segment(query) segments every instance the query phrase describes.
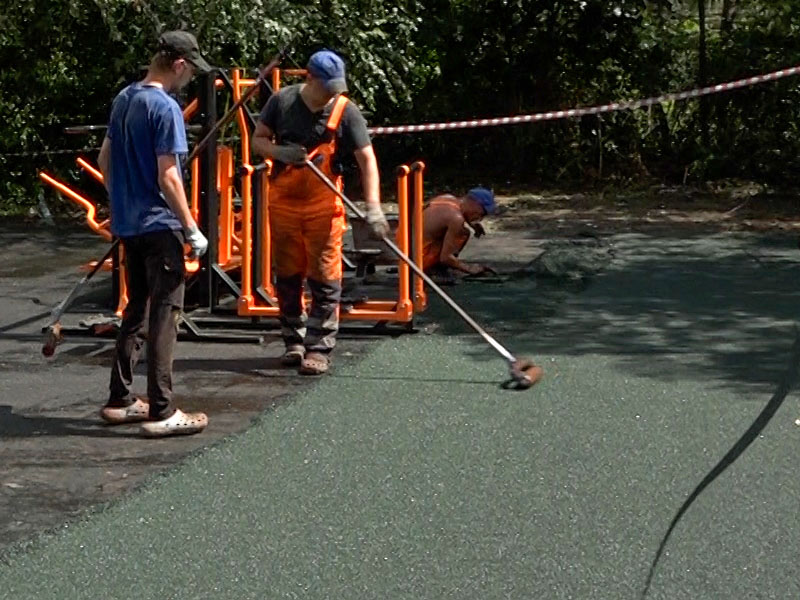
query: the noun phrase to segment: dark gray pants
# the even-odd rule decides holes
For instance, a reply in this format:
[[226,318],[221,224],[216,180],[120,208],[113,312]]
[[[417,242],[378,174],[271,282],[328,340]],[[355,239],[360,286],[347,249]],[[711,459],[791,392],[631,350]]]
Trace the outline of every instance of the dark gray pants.
[[161,231],[123,239],[129,301],[125,309],[116,345],[111,376],[109,406],[127,406],[134,402],[132,391],[133,373],[145,341],[148,345],[147,390],[151,419],[166,419],[176,410],[170,404],[172,393],[172,366],[174,349],[177,338],[177,322],[183,305],[185,285],[184,280],[183,237],[181,232]]
[[340,282],[320,282],[310,278],[307,280],[311,293],[312,301],[307,317],[303,312],[302,298],[303,294],[303,277],[301,273],[291,277],[276,277],[276,288],[281,314],[282,335],[286,346],[304,345],[308,352],[330,353],[334,348],[339,325],[339,305],[342,290]]

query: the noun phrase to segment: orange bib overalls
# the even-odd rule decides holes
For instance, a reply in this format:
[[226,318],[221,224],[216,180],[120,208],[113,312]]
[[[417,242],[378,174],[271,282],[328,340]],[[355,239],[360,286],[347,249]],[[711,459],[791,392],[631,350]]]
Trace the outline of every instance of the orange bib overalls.
[[[300,166],[288,166],[270,183],[269,204],[269,218],[277,295],[281,314],[282,334],[286,345],[304,345],[309,352],[329,352],[333,349],[338,328],[342,272],[342,238],[346,229],[345,210],[341,201],[310,169]],[[341,189],[341,177],[334,172],[332,163],[336,148],[336,133],[348,100],[340,94],[335,101],[325,129],[330,139],[310,152],[309,157],[321,171]],[[303,308],[303,291],[306,278],[310,288],[312,300],[307,320]]]

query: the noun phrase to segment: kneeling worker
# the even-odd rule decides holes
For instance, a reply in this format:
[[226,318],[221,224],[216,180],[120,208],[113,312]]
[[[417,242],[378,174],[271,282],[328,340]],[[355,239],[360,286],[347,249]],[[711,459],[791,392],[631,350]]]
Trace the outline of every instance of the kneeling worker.
[[[315,375],[327,372],[338,328],[342,273],[342,238],[346,229],[344,203],[304,163],[309,158],[329,179],[341,186],[339,164],[346,155],[353,154],[359,167],[368,223],[372,234],[379,239],[391,231],[380,207],[379,173],[365,120],[357,106],[341,94],[347,90],[344,64],[339,56],[327,49],[311,55],[307,67],[308,74],[305,83],[284,87],[270,97],[261,112],[252,141],[253,154],[274,160],[274,166],[269,195],[269,219],[276,284],[285,349],[282,361],[287,366],[299,365],[301,374]],[[307,321],[303,312],[303,288],[307,278],[312,298]]]
[[492,270],[483,265],[471,264],[461,260],[457,257],[470,238],[470,230],[475,232],[476,237],[483,235],[484,231],[480,221],[487,215],[495,214],[496,210],[493,192],[485,188],[479,187],[469,190],[463,198],[447,194],[434,197],[424,210],[423,255],[423,269],[426,273],[449,268],[469,274],[478,274]]

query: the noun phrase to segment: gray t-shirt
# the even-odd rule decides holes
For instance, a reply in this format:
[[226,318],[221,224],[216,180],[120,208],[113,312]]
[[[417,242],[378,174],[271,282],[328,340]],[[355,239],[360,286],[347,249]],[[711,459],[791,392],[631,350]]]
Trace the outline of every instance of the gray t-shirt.
[[[326,141],[326,125],[335,102],[331,102],[322,110],[315,113],[311,112],[300,95],[301,83],[282,88],[270,97],[260,113],[260,120],[275,134],[277,143],[294,143],[302,145],[310,151],[322,142]],[[336,133],[337,141],[336,162],[351,155],[355,151],[371,144],[366,122],[360,110],[353,102],[349,101],[346,106]]]

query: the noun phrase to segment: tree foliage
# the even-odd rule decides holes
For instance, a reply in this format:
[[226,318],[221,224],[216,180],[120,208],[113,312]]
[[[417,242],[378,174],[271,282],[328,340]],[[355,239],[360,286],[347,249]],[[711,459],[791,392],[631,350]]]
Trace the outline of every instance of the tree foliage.
[[[5,0],[11,6],[0,15],[0,174],[0,207],[4,201],[6,210],[32,202],[36,168],[68,169],[74,157],[46,152],[86,146],[86,137],[64,136],[65,125],[105,123],[112,98],[125,82],[134,79],[152,54],[159,32],[184,27],[197,33],[204,53],[214,65],[256,67],[266,62],[279,48],[290,47],[290,58],[302,63],[312,51],[324,46],[337,50],[349,61],[352,92],[366,108],[410,105],[412,89],[422,86],[428,74],[411,41],[417,30],[420,5],[414,0],[400,2],[327,0],[315,3],[293,0],[99,0]],[[33,156],[15,156],[26,152],[37,153]]]
[[[183,26],[197,33],[205,54],[217,65],[255,67],[264,63],[278,48],[290,45],[292,58],[300,65],[313,50],[327,46],[345,55],[352,96],[368,111],[372,124],[500,116],[603,103],[692,88],[705,78],[712,84],[800,63],[800,4],[792,0],[495,0],[323,0],[312,2],[286,0],[6,0],[0,23],[0,203],[7,211],[29,204],[35,195],[37,169],[45,167],[66,173],[74,156],[46,153],[95,145],[100,140],[63,134],[64,125],[105,122],[112,96],[146,64],[158,32]],[[611,177],[709,178],[738,176],[795,185],[800,149],[800,84],[793,78],[695,101],[667,103],[643,110],[521,126],[375,139],[380,158],[387,169],[396,161],[423,157],[438,173],[450,169],[466,179],[584,182]]]

